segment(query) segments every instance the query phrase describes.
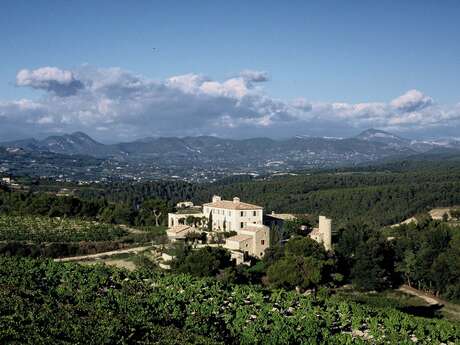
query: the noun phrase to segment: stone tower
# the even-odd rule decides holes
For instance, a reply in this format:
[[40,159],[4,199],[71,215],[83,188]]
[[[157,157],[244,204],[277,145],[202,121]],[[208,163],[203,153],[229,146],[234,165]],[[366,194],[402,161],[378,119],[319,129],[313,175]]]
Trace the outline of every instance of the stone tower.
[[320,237],[325,248],[328,251],[332,249],[332,220],[324,216],[320,216],[319,219],[319,231]]

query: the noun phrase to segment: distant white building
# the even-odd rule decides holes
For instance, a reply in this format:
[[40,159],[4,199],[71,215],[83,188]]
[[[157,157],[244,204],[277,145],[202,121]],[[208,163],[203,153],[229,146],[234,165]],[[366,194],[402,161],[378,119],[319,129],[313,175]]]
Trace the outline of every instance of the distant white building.
[[232,201],[224,200],[219,196],[214,196],[211,203],[207,203],[203,205],[203,213],[205,217],[212,220],[212,230],[229,231],[238,231],[250,225],[255,225],[253,224],[262,225],[263,223],[263,207],[247,203],[241,202],[239,198],[235,197]]
[[12,179],[9,177],[2,177],[1,181],[6,184],[10,184],[12,183]]
[[189,208],[194,207],[194,203],[190,201],[183,201],[176,204],[177,209],[178,208]]
[[[177,204],[177,212],[172,213],[168,213],[168,227],[170,228],[179,225],[191,225],[187,223],[187,217],[193,217],[197,221],[201,218],[201,222],[195,222],[199,225],[207,225],[203,224],[204,220],[204,215],[201,211],[201,207],[197,206],[194,206],[192,202],[181,202]],[[189,206],[182,206],[187,205]]]
[[323,244],[326,250],[329,251],[332,249],[332,220],[324,216],[319,216],[319,224],[318,228],[314,228],[309,235],[310,238],[316,241],[321,244]]
[[245,262],[248,255],[259,258],[262,258],[270,244],[270,233],[269,227],[259,224],[250,224],[237,231],[237,235],[227,238],[224,247],[231,251],[232,258],[235,259],[237,264],[240,264]]

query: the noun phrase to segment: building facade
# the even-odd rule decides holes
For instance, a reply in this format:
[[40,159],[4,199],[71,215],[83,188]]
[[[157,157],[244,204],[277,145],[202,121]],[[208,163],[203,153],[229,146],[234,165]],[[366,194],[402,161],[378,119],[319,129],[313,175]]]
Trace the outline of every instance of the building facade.
[[268,227],[261,224],[251,224],[237,231],[237,235],[230,237],[226,239],[225,248],[231,251],[232,255],[232,258],[236,259],[236,263],[239,264],[244,262],[244,258],[249,255],[254,257],[261,258],[265,255],[265,251],[270,245],[270,231]]
[[259,206],[242,202],[236,196],[232,201],[224,200],[219,196],[214,196],[211,203],[207,203],[203,205],[203,213],[205,217],[212,222],[212,230],[217,231],[238,231],[250,225],[262,225],[263,221],[263,208]]

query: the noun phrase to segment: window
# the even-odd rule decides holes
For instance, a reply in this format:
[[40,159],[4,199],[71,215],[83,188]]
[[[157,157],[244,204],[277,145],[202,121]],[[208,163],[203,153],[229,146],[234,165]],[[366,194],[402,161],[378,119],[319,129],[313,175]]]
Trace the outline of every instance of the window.
[[261,245],[264,245],[265,243],[265,241],[263,240],[261,240]]
[[244,215],[244,211],[241,211],[240,214],[241,217],[245,216]]
[[253,216],[256,216],[257,215],[257,211],[253,211]]
[[244,227],[244,223],[242,221],[240,224],[240,228],[243,228]]

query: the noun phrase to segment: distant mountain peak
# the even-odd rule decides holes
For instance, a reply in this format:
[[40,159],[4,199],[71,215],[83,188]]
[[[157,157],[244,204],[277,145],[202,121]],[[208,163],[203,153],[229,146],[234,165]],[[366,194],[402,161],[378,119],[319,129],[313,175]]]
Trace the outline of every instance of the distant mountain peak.
[[365,138],[382,137],[401,138],[398,136],[392,133],[377,129],[373,128],[370,128],[360,133],[357,137],[358,138]]
[[356,139],[363,140],[371,142],[377,142],[385,144],[394,144],[406,146],[410,144],[410,140],[401,137],[392,133],[377,129],[372,128],[364,131],[355,137]]
[[70,135],[72,136],[81,137],[93,139],[90,136],[85,133],[80,131],[75,131],[77,132],[74,132]]
[[78,131],[71,134],[70,137],[77,139],[81,141],[85,141],[88,142],[95,143],[99,144],[99,142],[98,142],[91,137],[85,133],[80,131]]

